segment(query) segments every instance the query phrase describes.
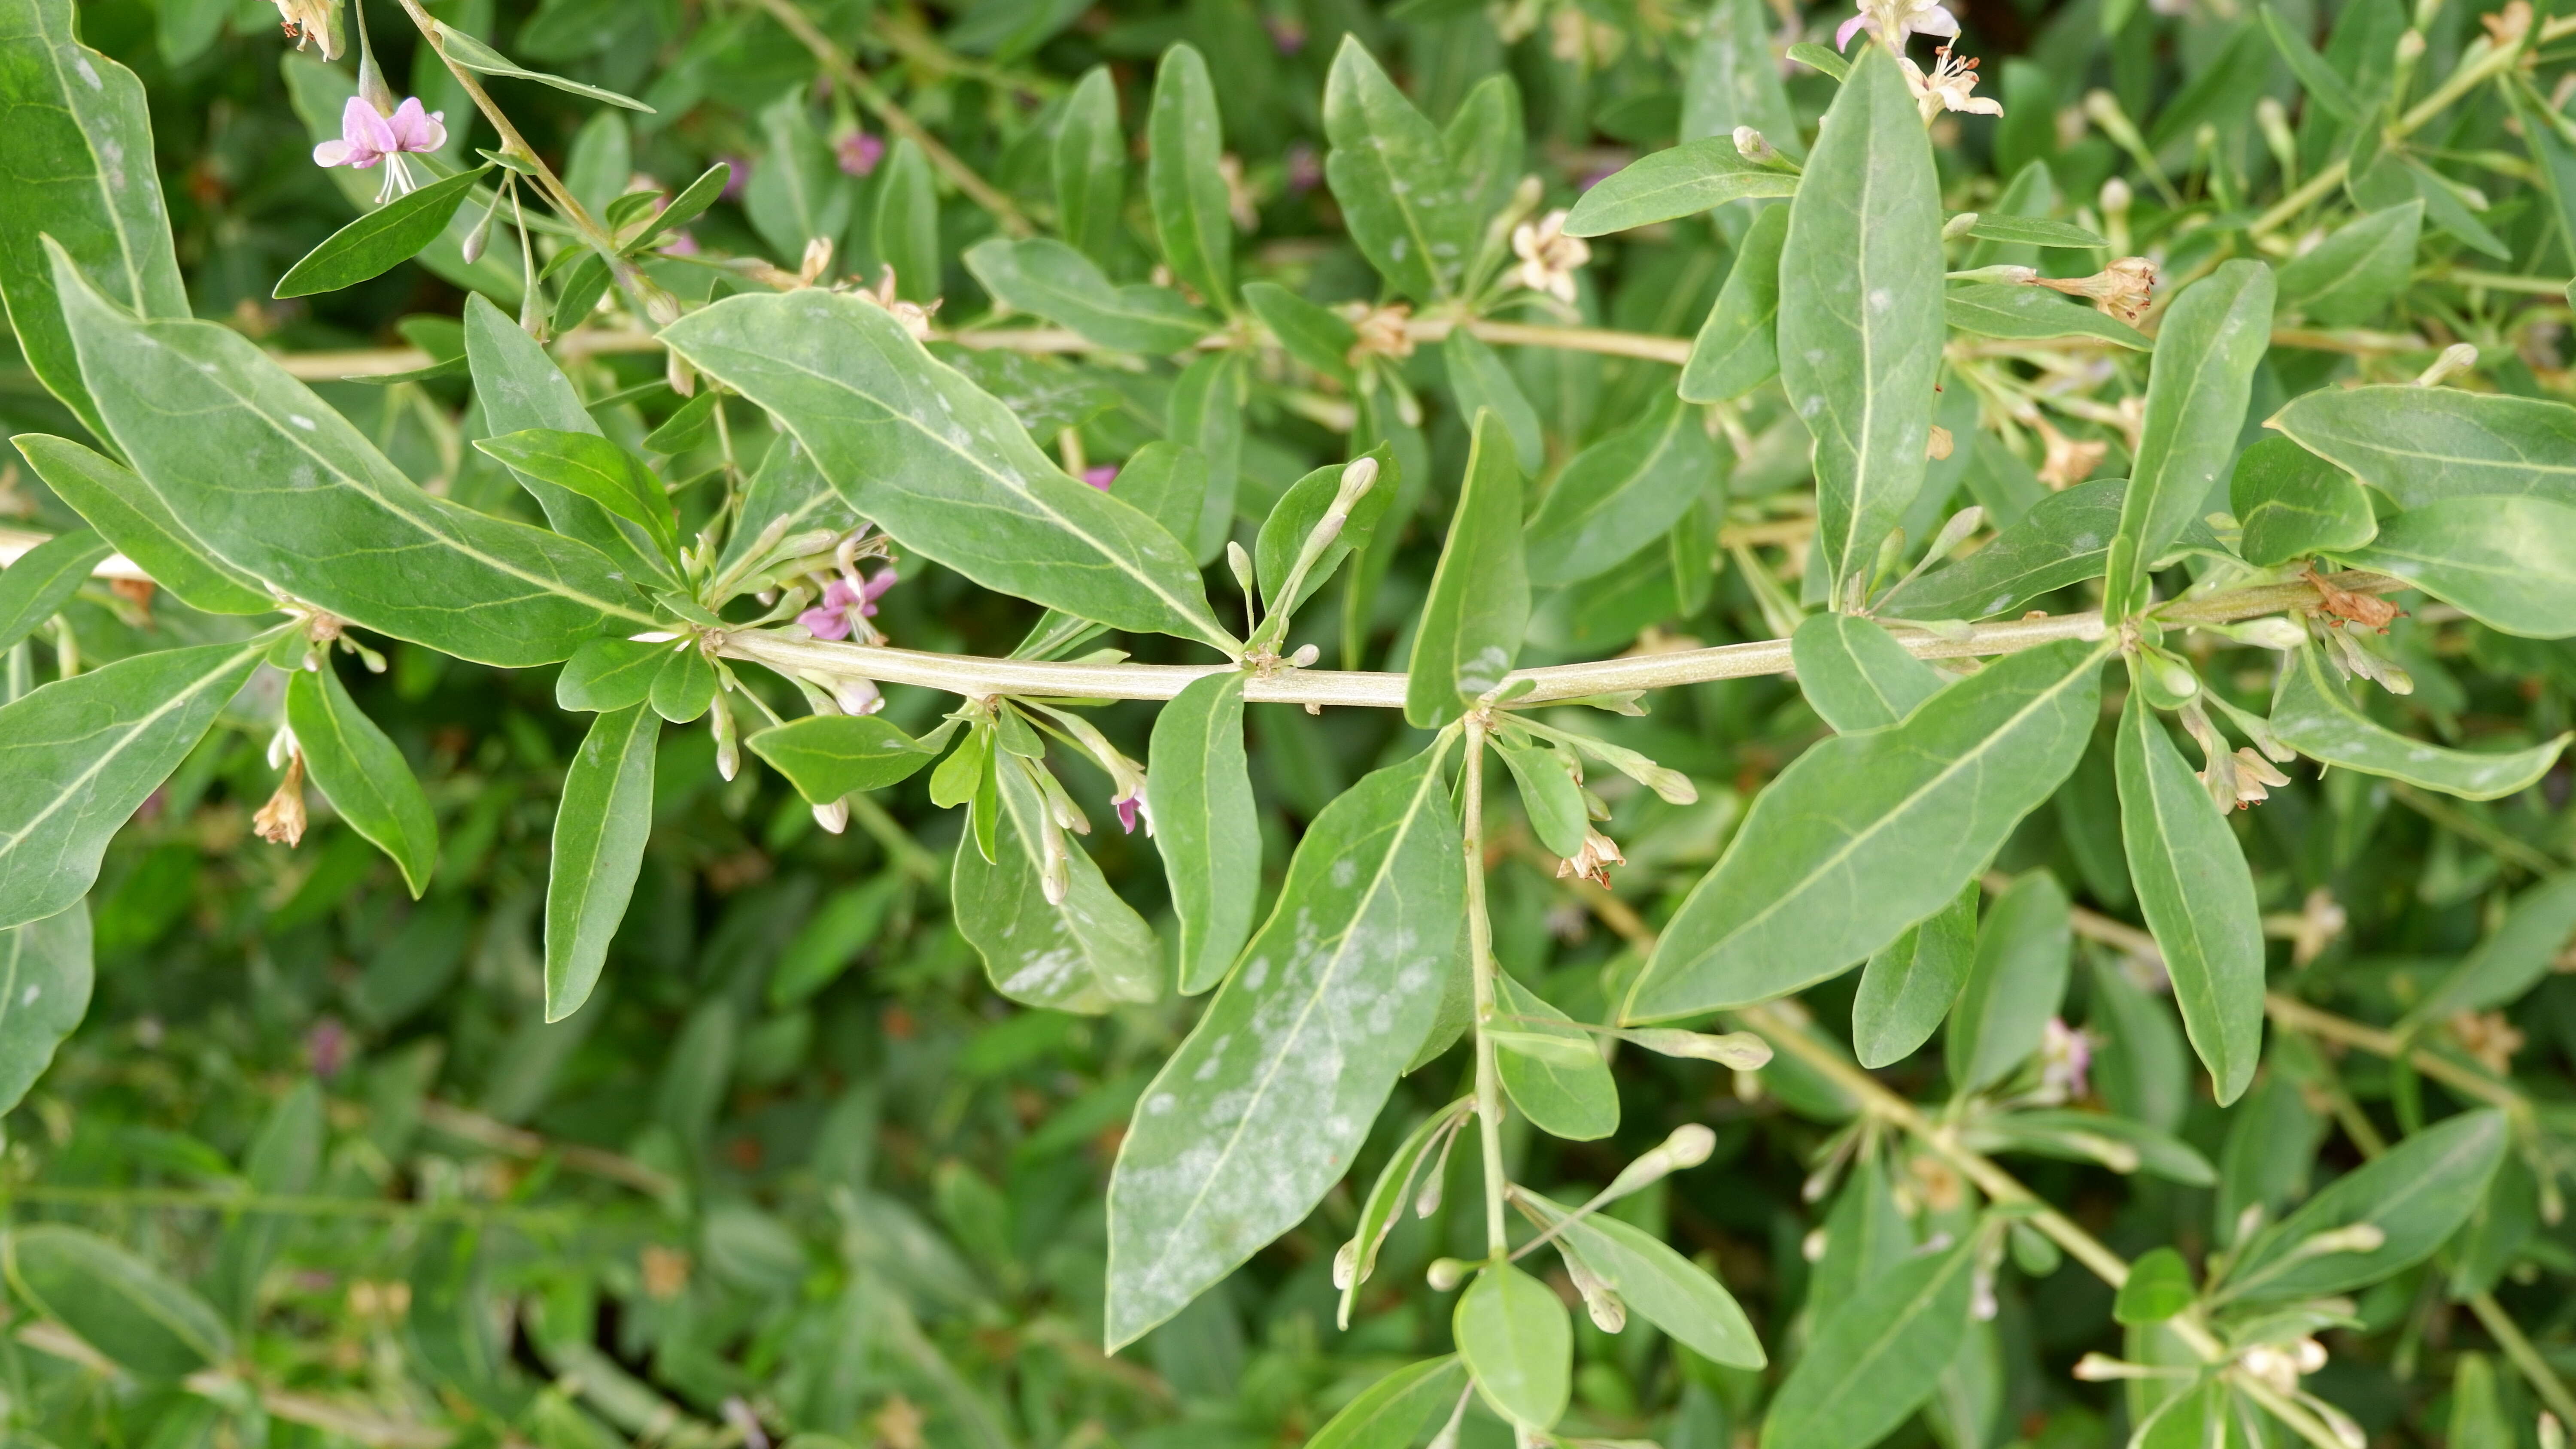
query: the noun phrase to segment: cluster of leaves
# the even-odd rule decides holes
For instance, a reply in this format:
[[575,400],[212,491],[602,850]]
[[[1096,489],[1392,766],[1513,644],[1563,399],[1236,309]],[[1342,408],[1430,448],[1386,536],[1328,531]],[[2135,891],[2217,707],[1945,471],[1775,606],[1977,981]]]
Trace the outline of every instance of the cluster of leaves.
[[[0,618],[0,1100],[9,1104],[5,1432],[33,1444],[1271,1444],[2055,1445],[2562,1444],[2576,1349],[2570,1116],[2576,417],[2560,347],[2576,221],[2567,23],[2508,4],[2072,5],[1993,12],[1999,117],[1907,35],[1956,25],[1938,5],[1797,14],[1795,6],[982,0],[940,14],[880,3],[405,0],[0,1],[0,287],[15,342]],[[388,128],[399,74],[436,118]]]

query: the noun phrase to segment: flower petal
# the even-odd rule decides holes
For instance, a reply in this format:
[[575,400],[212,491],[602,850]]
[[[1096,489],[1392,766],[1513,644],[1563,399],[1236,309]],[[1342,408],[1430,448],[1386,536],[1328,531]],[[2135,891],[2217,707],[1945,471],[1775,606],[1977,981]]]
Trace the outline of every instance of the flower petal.
[[313,158],[316,166],[331,167],[350,164],[352,149],[346,140],[335,139],[318,144],[313,151]]

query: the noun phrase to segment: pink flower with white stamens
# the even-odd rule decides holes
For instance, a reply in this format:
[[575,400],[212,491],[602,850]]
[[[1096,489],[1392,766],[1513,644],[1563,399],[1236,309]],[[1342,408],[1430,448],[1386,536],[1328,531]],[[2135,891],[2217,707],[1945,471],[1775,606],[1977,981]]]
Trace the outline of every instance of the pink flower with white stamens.
[[317,145],[312,153],[315,164],[326,167],[345,166],[363,170],[405,152],[432,152],[444,146],[447,139],[442,112],[426,113],[418,98],[406,98],[390,116],[382,114],[360,97],[352,95],[344,105],[342,138]]
[[848,639],[859,625],[857,621],[874,616],[877,611],[876,601],[897,582],[897,570],[890,566],[855,585],[846,578],[835,578],[827,584],[820,605],[799,614],[797,622],[802,625],[816,638],[836,641]]

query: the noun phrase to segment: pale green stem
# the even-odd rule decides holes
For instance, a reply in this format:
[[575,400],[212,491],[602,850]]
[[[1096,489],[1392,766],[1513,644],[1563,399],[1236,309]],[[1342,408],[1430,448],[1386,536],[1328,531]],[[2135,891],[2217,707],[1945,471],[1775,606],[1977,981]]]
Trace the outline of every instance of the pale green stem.
[[1496,1047],[1487,1029],[1496,1014],[1495,966],[1491,952],[1491,928],[1487,913],[1483,832],[1483,765],[1487,727],[1481,715],[1470,715],[1466,721],[1462,792],[1463,839],[1475,1044],[1475,1088],[1483,1164],[1485,1208],[1489,1255],[1500,1261],[1509,1251],[1505,1209],[1507,1187],[1501,1138],[1504,1107]]

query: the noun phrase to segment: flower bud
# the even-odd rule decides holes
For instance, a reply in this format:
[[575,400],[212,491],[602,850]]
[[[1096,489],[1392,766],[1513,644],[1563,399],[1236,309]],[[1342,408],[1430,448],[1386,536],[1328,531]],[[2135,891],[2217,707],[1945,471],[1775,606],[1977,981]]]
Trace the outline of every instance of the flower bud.
[[1293,667],[1303,668],[1312,666],[1320,657],[1320,647],[1312,643],[1302,646],[1291,655],[1288,661]]
[[1980,215],[1975,212],[1963,212],[1948,219],[1941,229],[1942,240],[1955,240],[1967,234],[1980,221]]
[[2383,1229],[2372,1223],[2362,1222],[2318,1233],[2299,1244],[2290,1255],[2293,1260],[2346,1253],[2374,1253],[2386,1244],[2386,1235]]
[[740,764],[738,735],[731,712],[720,693],[713,698],[709,712],[710,727],[716,746],[716,765],[721,778],[728,782],[736,778]]
[[1331,512],[1347,515],[1374,484],[1380,472],[1378,460],[1372,456],[1365,456],[1353,461],[1344,468]]
[[850,812],[845,801],[836,800],[827,804],[811,806],[813,817],[817,824],[828,833],[838,835],[846,830]]
[[1332,1268],[1332,1282],[1335,1290],[1349,1290],[1357,1280],[1357,1268],[1360,1244],[1355,1238],[1342,1244],[1336,1252]]
[[1613,1289],[1570,1251],[1562,1256],[1569,1276],[1581,1297],[1592,1320],[1603,1332],[1615,1334],[1623,1330],[1626,1320],[1626,1309],[1623,1301]]
[[1713,1035],[1672,1028],[1646,1028],[1622,1032],[1623,1038],[1642,1048],[1668,1056],[1708,1060],[1739,1070],[1754,1070],[1766,1065],[1773,1055],[1770,1046],[1752,1033]]
[[1426,1271],[1426,1281],[1434,1291],[1445,1292],[1457,1288],[1472,1265],[1450,1256],[1433,1260]]
[[1758,164],[1767,164],[1776,159],[1779,154],[1758,129],[1748,125],[1739,125],[1734,129],[1732,138],[1739,155],[1745,160]]
[[2429,387],[2438,385],[2455,375],[2475,366],[2479,359],[2479,350],[2474,344],[2463,342],[2451,344],[2443,350],[2436,359],[2415,381],[2416,386]]

